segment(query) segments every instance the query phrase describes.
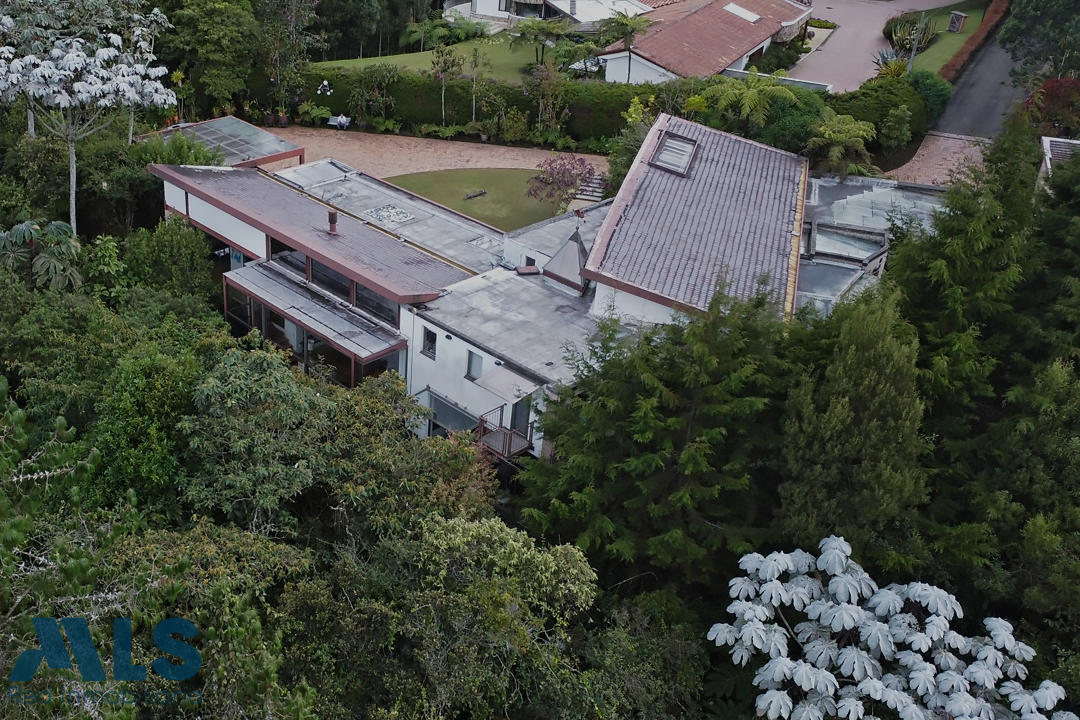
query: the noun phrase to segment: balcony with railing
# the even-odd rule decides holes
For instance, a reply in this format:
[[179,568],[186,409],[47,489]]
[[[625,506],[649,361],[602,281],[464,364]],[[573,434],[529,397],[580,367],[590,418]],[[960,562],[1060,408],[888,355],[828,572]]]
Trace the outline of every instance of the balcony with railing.
[[510,459],[529,451],[533,446],[533,433],[534,423],[530,421],[524,428],[511,428],[503,427],[503,417],[505,406],[500,406],[480,416],[477,429],[478,437],[483,446],[490,450],[502,459]]

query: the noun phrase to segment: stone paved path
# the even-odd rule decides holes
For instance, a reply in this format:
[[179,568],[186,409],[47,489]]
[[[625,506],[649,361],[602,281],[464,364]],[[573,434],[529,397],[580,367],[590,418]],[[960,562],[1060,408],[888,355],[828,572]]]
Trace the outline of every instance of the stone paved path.
[[951,174],[969,163],[981,164],[982,149],[986,142],[982,138],[936,132],[931,132],[926,135],[915,156],[908,163],[886,174],[890,178],[898,181],[930,185],[945,186],[949,184]]
[[866,80],[877,75],[873,60],[888,45],[881,31],[885,22],[891,16],[905,12],[927,10],[951,4],[948,0],[815,0],[812,16],[838,23],[839,27],[830,36],[825,44],[802,59],[788,74],[793,78],[830,84],[837,93],[856,89]]
[[[272,129],[273,133],[306,149],[306,161],[312,162],[329,157],[339,160],[356,169],[379,178],[430,171],[465,168],[511,168],[534,169],[538,163],[552,156],[552,151],[548,150],[404,136],[306,127],[292,127],[284,129]],[[605,157],[580,153],[600,172],[607,172],[607,162]]]

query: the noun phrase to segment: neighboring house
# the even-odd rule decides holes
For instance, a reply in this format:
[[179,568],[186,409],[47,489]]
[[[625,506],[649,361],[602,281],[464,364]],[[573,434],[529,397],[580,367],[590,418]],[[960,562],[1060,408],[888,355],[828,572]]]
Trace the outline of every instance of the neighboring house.
[[140,139],[157,135],[167,139],[177,132],[199,141],[208,147],[222,152],[225,165],[236,167],[258,167],[295,158],[299,164],[305,163],[305,149],[282,139],[271,133],[232,116],[227,116],[196,123],[183,123],[149,135],[143,135]]
[[681,0],[677,2],[662,0],[646,0],[659,5],[646,16],[655,23],[641,36],[635,39],[628,55],[621,42],[614,43],[598,55],[606,64],[605,78],[611,82],[626,82],[628,61],[630,83],[662,82],[682,77],[708,78],[729,69],[739,71],[750,68],[773,42],[789,42],[805,29],[812,10],[811,4],[791,0]]
[[793,312],[808,169],[806,158],[662,113],[651,128],[599,232],[582,275],[596,283],[593,314],[603,314],[610,306],[619,314],[657,323],[669,321],[674,312],[706,309],[720,284],[734,297],[746,300],[765,288],[786,312]]
[[1042,137],[1044,160],[1040,172],[1040,176],[1047,177],[1052,173],[1053,163],[1061,162],[1070,158],[1075,154],[1080,152],[1080,140],[1064,139],[1066,138]]
[[638,0],[471,0],[469,7],[469,15],[476,19],[492,19],[504,21],[511,21],[521,18],[566,18],[573,22],[581,25],[580,31],[593,30],[600,21],[616,16],[620,12],[632,16],[650,11],[650,6]]

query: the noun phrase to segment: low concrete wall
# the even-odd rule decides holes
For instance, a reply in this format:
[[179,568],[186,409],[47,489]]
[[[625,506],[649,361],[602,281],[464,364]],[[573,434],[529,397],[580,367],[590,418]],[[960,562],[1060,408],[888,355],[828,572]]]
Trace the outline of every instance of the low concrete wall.
[[[821,91],[832,92],[832,85],[810,81],[794,79],[787,77],[777,77],[778,83],[794,86],[813,91]],[[727,69],[720,73],[725,76],[741,80],[747,77],[749,73],[746,71]]]

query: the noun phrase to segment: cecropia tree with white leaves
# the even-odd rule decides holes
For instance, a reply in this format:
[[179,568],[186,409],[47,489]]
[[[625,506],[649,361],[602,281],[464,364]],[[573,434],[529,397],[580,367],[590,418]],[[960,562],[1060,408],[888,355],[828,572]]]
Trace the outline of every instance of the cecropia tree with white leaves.
[[[792,553],[748,554],[739,561],[747,576],[731,579],[729,611],[736,621],[714,625],[707,636],[719,646],[731,646],[732,661],[744,666],[757,656],[767,657],[756,674],[754,684],[762,690],[756,701],[757,713],[771,720],[822,720],[828,716],[852,720],[874,720],[881,715],[908,720],[1047,720],[1047,715],[1065,696],[1062,687],[1046,680],[1031,692],[1021,684],[1028,674],[1024,663],[1036,656],[1033,649],[1013,637],[1011,624],[997,617],[983,620],[989,636],[968,638],[950,629],[950,623],[964,614],[954,595],[920,582],[881,588],[850,556],[852,547],[841,538],[833,536],[821,541],[818,557],[798,549]],[[1055,711],[1052,720],[1079,720],[1074,713]]]
[[43,53],[24,53],[15,49],[26,47],[19,36],[17,23],[9,16],[0,16],[0,99],[11,100],[20,95],[27,98],[40,124],[49,132],[65,140],[69,151],[69,207],[72,230],[77,234],[75,199],[76,195],[76,142],[102,129],[116,118],[120,107],[149,106],[167,107],[175,103],[175,95],[157,80],[168,71],[163,67],[153,67],[153,38],[158,29],[167,25],[163,15],[156,9],[150,16],[132,15],[123,35],[110,33],[96,40],[89,40],[83,37],[53,37]]

